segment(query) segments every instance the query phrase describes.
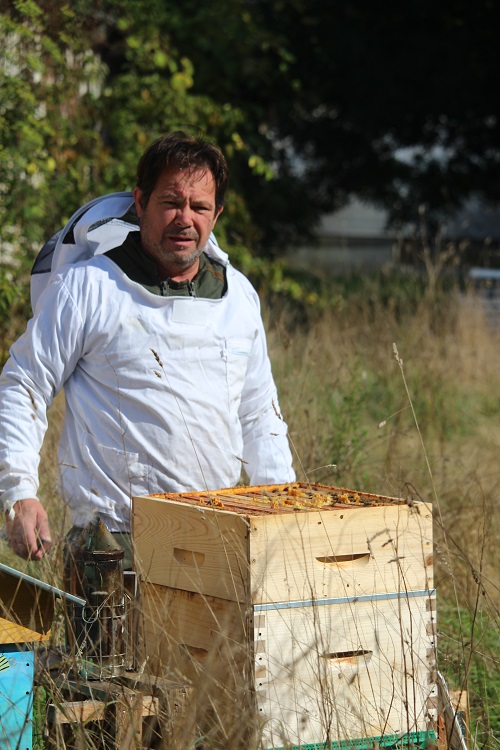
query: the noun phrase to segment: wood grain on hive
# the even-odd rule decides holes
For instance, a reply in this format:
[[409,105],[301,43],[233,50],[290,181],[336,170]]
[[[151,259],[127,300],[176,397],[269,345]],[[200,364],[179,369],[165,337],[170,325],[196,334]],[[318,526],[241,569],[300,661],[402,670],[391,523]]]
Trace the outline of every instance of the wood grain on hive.
[[295,483],[282,485],[133,498],[133,535],[136,563],[142,579],[145,646],[149,662],[158,673],[217,681],[228,699],[242,701],[252,694],[253,706],[262,724],[263,747],[395,734],[427,732],[436,718],[432,706],[435,690],[433,678],[435,609],[433,583],[431,505],[325,486]]

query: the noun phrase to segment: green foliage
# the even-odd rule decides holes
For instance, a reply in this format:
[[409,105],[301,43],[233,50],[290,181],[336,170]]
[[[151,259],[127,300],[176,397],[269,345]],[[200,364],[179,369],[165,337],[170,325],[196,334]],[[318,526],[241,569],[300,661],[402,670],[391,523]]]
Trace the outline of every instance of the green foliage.
[[[124,3],[107,0],[104,14],[98,2],[54,6],[49,0],[25,0],[0,13],[3,41],[0,53],[0,215],[4,242],[17,244],[16,261],[28,268],[40,246],[83,202],[97,195],[134,186],[136,163],[150,140],[171,129],[184,129],[216,141],[235,162],[245,164],[247,170],[268,180],[271,169],[241,136],[247,116],[227,101],[222,106],[207,95],[192,92],[196,73],[189,56],[179,53],[172,43],[168,28],[169,11],[158,2],[153,16],[139,0]],[[225,237],[230,243],[237,231],[239,244],[257,240],[260,232],[248,215],[243,196],[233,191],[228,197],[227,212],[235,224]]]
[[471,708],[472,720],[471,732],[479,747],[487,746],[496,738],[500,737],[500,673],[498,661],[500,650],[500,622],[479,607],[470,609],[463,607],[457,608],[456,604],[442,599],[438,613],[439,640],[439,665],[447,677],[449,684],[467,691]]
[[4,364],[8,356],[8,350],[12,342],[22,331],[29,313],[27,308],[28,292],[28,282],[26,276],[15,271],[8,269],[4,264],[0,264],[0,368]]
[[17,290],[12,281],[12,278],[6,273],[5,269],[0,268],[0,317],[3,318],[9,314],[11,310],[17,295]]
[[16,242],[18,249],[17,262],[29,266],[42,243],[60,224],[74,204],[95,189],[94,177],[99,161],[96,157],[99,142],[95,128],[94,116],[95,92],[99,87],[103,74],[102,66],[87,47],[87,43],[80,33],[80,23],[67,7],[54,29],[49,25],[54,14],[45,15],[43,5],[33,1],[16,4],[17,14],[1,14],[3,36],[0,99],[0,190],[2,199],[0,213],[3,237],[8,242]]
[[[497,9],[487,1],[461,7],[450,1],[432,11],[434,35],[428,36],[429,8],[418,5],[381,18],[376,6],[296,0],[243,3],[238,0],[215,0],[209,4],[188,0],[178,5],[158,0],[75,0],[53,4],[51,0],[14,0],[0,11],[0,185],[2,230],[9,239],[21,230],[20,254],[27,263],[39,245],[84,199],[133,184],[136,159],[151,138],[175,126],[203,133],[221,144],[231,163],[233,195],[245,206],[246,222],[234,228],[243,242],[270,256],[309,234],[320,213],[342,204],[353,192],[387,205],[393,213],[405,218],[425,203],[431,211],[456,206],[473,191],[498,199],[498,135],[495,96],[479,96],[494,89],[499,70],[492,53]],[[415,149],[416,159],[411,165],[396,158],[399,148]],[[434,55],[407,54],[407,44],[413,51],[431,45]],[[449,44],[455,55],[442,54],[442,44]],[[395,77],[391,87],[380,84]]]
[[343,381],[343,389],[333,389],[329,397],[329,415],[330,419],[329,440],[324,447],[325,455],[331,463],[338,467],[338,482],[343,486],[347,477],[358,487],[363,484],[363,472],[362,461],[366,448],[368,432],[366,428],[365,413],[367,399],[370,395],[370,389],[366,369],[359,360],[355,360]]
[[7,357],[8,341],[7,343],[8,333],[8,322],[13,303],[15,299],[16,291],[11,279],[9,279],[4,269],[0,268],[0,365],[3,365]]
[[44,727],[46,716],[47,705],[49,698],[45,687],[41,686],[37,686],[35,690],[33,705],[33,750],[45,750],[46,746],[44,735]]
[[[197,71],[194,87],[221,102],[230,101],[248,113],[245,136],[258,143],[259,153],[272,163],[277,177],[272,190],[264,191],[265,201],[259,202],[262,183],[249,180],[256,192],[248,198],[272,237],[277,228],[293,222],[296,231],[306,229],[300,219],[339,204],[353,192],[385,205],[396,220],[417,220],[421,204],[434,214],[455,209],[468,195],[480,194],[495,202],[499,197],[498,165],[500,160],[497,96],[499,73],[493,51],[500,9],[488,0],[472,3],[441,2],[438,7],[427,3],[392,4],[390,14],[381,14],[376,4],[289,0],[243,3],[238,0],[215,0],[209,4],[186,0],[170,16],[170,32],[179,50],[188,53]],[[400,158],[403,150],[415,159]],[[307,189],[299,191],[297,180]]]

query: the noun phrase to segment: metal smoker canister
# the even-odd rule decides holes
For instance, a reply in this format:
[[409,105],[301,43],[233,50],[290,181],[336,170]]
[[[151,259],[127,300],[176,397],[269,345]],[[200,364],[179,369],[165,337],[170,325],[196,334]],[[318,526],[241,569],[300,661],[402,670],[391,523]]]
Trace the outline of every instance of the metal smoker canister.
[[65,579],[69,592],[86,599],[87,604],[83,607],[71,603],[68,608],[67,640],[70,651],[75,659],[78,670],[87,679],[105,679],[123,674],[127,666],[126,630],[127,626],[128,598],[124,590],[123,561],[124,551],[116,542],[104,523],[97,517],[73,541],[69,538],[65,552]]

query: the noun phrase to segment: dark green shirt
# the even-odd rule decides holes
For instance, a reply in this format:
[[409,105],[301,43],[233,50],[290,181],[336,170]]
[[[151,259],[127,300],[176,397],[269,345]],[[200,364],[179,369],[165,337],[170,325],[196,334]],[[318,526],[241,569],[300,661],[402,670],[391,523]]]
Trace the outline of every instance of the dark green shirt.
[[125,274],[133,281],[140,284],[149,291],[160,296],[192,296],[210,299],[219,299],[223,297],[227,289],[226,270],[224,265],[202,253],[198,272],[193,279],[179,282],[172,281],[171,279],[161,280],[155,263],[143,250],[139,231],[131,231],[122,245],[107,252],[106,256],[116,263]]

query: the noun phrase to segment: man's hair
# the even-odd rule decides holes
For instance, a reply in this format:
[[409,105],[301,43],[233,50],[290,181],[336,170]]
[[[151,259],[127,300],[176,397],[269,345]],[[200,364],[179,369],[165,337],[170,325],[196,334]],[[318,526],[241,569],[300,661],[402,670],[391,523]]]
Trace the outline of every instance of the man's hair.
[[138,164],[136,185],[142,192],[142,206],[146,207],[157,182],[163,172],[172,167],[180,169],[206,169],[211,172],[215,182],[215,202],[217,211],[223,207],[229,176],[228,166],[224,156],[219,148],[200,137],[192,137],[181,131],[174,131],[160,137],[151,144],[143,154]]

